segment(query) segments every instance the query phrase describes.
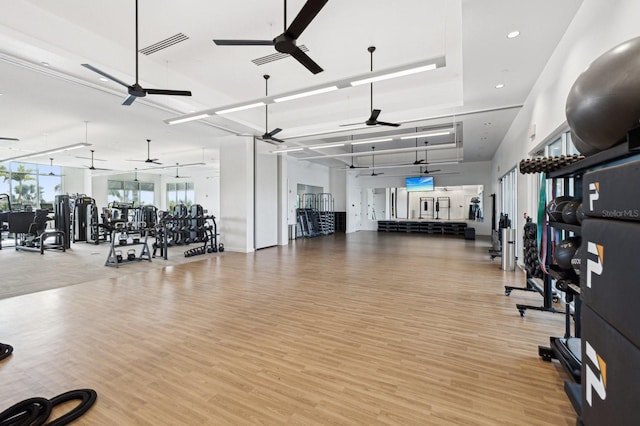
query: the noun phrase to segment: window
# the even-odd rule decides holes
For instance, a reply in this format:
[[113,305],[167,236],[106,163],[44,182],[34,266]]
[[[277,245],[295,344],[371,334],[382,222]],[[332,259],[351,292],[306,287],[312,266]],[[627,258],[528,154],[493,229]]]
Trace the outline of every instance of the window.
[[[40,207],[41,203],[54,203],[55,195],[62,194],[62,186],[61,167],[21,163],[9,163],[5,164],[0,164],[0,193],[9,194],[13,210],[20,210],[25,206],[36,208]],[[3,201],[0,210],[8,210],[7,203]]]
[[135,206],[153,205],[155,200],[154,183],[135,181],[116,181],[108,180],[108,203],[115,202],[133,202]]
[[167,183],[167,206],[169,211],[172,211],[177,204],[183,204],[190,208],[195,202],[194,182],[177,182],[175,183]]

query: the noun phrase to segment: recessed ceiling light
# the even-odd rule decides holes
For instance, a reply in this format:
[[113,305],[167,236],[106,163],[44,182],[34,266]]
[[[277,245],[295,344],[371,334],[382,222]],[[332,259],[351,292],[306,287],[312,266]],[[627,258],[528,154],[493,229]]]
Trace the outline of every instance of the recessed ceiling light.
[[42,65],[46,67],[49,67],[49,63],[47,62],[41,62]]
[[109,80],[107,78],[103,77],[99,77],[100,80],[104,82],[108,82]]
[[504,87],[505,85],[501,83],[499,85],[498,83],[495,87],[496,89],[500,89]]
[[507,34],[507,38],[510,39],[512,39],[518,37],[520,34],[520,32],[516,30],[517,31],[512,31]]

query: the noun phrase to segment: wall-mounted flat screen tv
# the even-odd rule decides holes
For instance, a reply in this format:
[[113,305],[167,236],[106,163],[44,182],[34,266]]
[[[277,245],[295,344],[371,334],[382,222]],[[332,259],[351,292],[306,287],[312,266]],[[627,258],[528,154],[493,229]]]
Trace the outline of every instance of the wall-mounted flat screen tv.
[[408,192],[423,191],[434,191],[434,181],[432,176],[420,176],[416,177],[406,177],[406,188]]

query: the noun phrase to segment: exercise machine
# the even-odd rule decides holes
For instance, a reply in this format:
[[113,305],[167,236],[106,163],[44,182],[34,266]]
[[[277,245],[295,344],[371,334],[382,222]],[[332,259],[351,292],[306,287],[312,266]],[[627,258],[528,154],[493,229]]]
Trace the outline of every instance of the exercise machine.
[[[9,232],[14,233],[16,239],[15,250],[38,251],[43,255],[45,250],[60,250],[64,252],[67,249],[65,243],[66,239],[65,232],[58,230],[47,230],[48,210],[36,210],[36,212],[12,212],[8,214]],[[53,238],[53,242],[47,240]]]

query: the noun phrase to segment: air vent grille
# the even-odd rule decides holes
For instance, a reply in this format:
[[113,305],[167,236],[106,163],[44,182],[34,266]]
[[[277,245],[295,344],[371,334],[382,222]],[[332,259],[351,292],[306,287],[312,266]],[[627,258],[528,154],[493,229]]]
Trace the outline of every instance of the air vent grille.
[[[289,54],[277,53],[272,54],[252,60],[253,63],[258,66],[266,64],[278,60],[283,59],[290,56]],[[308,48],[304,45],[297,46],[304,52],[309,52]]]
[[182,33],[179,33],[172,36],[153,44],[143,48],[138,51],[141,53],[147,55],[149,55],[189,39],[189,37]]

